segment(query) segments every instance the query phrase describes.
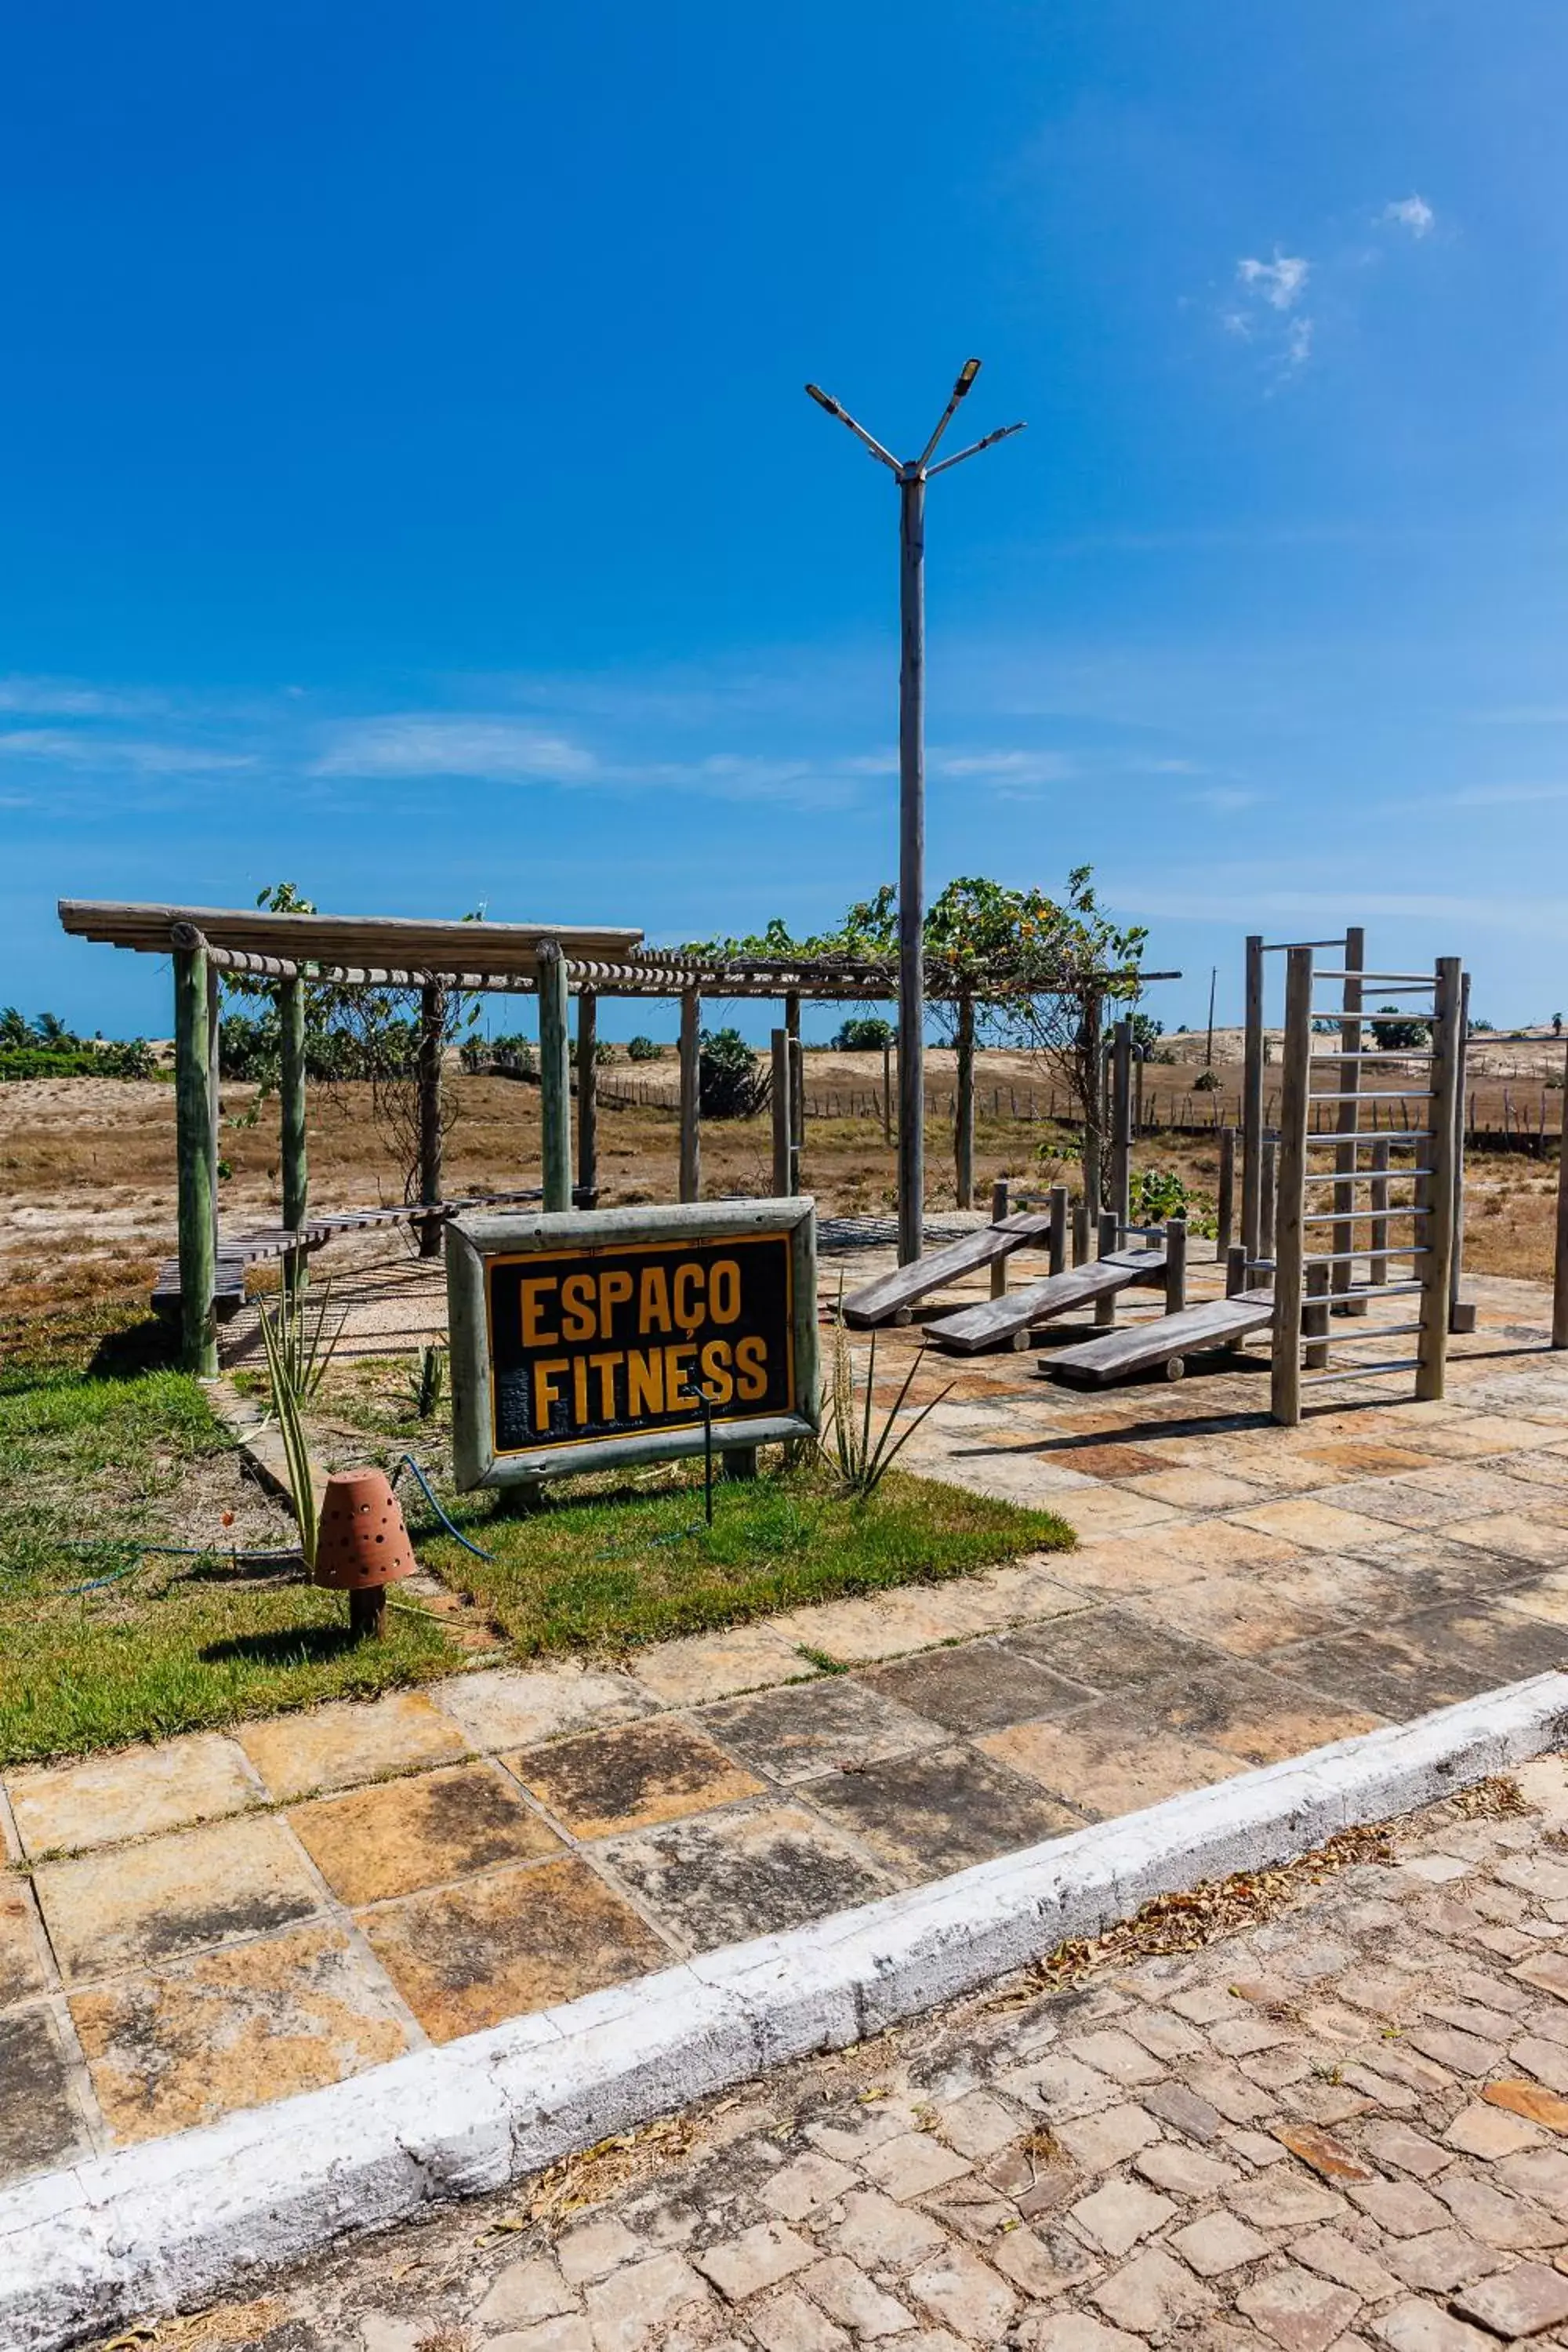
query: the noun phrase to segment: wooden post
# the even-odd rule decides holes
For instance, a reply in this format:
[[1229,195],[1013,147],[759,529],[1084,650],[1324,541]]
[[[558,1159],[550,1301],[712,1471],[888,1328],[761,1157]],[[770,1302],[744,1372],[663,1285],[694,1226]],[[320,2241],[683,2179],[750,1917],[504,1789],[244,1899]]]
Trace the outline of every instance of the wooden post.
[[790,1121],[789,1192],[793,1196],[798,1196],[803,1190],[802,1161],[804,1137],[805,1102],[803,1048],[798,1034],[788,1037]]
[[[1002,1223],[1009,1214],[1009,1180],[1004,1176],[994,1180],[992,1188],[991,1220],[994,1224]],[[1005,1296],[1008,1286],[1008,1259],[1004,1256],[994,1261],[990,1269],[990,1297],[994,1298]]]
[[220,1030],[220,982],[217,971],[209,960],[206,976],[207,1026],[207,1080],[209,1113],[208,1150],[215,1260],[215,1268],[219,1232],[219,1165],[221,1157]]
[[684,1203],[700,1199],[700,997],[696,988],[682,991],[679,1053],[679,1200]]
[[1388,1282],[1388,1260],[1384,1255],[1389,1245],[1389,1185],[1390,1146],[1386,1137],[1379,1137],[1371,1145],[1369,1199],[1370,1212],[1370,1281],[1380,1287]]
[[1250,1276],[1245,1245],[1238,1243],[1232,1244],[1226,1255],[1226,1296],[1230,1298],[1238,1296],[1250,1286]]
[[[1458,1070],[1456,1090],[1456,1113],[1454,1125],[1453,1226],[1449,1294],[1449,1334],[1474,1330],[1476,1310],[1473,1301],[1468,1307],[1461,1305],[1459,1288],[1462,1271],[1464,1228],[1465,1103],[1467,1091],[1470,989],[1470,976],[1467,971],[1461,977],[1457,1049]],[[1544,1150],[1544,1092],[1542,1096],[1541,1151]]]
[[[280,1076],[279,1091],[282,1222],[285,1228],[297,1233],[303,1227],[308,1213],[308,1177],[305,983],[297,976],[279,983],[278,1002],[280,1038]],[[291,1286],[300,1287],[308,1280],[309,1255],[302,1247],[289,1253],[285,1262],[285,1278]]]
[[1259,1248],[1256,1255],[1259,1259],[1273,1253],[1277,1213],[1276,1199],[1276,1177],[1279,1144],[1276,1135],[1266,1132],[1262,1138],[1259,1152]]
[[[1101,1212],[1098,1224],[1098,1256],[1102,1259],[1113,1254],[1120,1245],[1120,1223],[1113,1209]],[[1095,1302],[1094,1325],[1100,1328],[1114,1328],[1117,1300],[1114,1293],[1108,1293]]]
[[892,1087],[892,1044],[890,1037],[884,1039],[882,1045],[883,1071],[882,1108],[883,1144],[890,1146],[893,1140]]
[[1071,1220],[1072,1242],[1072,1261],[1075,1267],[1085,1264],[1089,1260],[1091,1226],[1088,1202],[1080,1197],[1073,1203]]
[[954,1113],[954,1152],[957,1207],[963,1211],[973,1207],[974,1087],[974,1017],[973,995],[966,990],[958,998],[956,1038],[956,1086]]
[[1331,1276],[1336,1270],[1324,1260],[1306,1260],[1304,1269],[1303,1338],[1307,1341],[1302,1353],[1305,1369],[1326,1370],[1330,1362]]
[[[446,995],[437,982],[426,981],[421,991],[416,1054],[417,1193],[420,1205],[432,1205],[440,1202],[442,1180],[441,1088]],[[439,1221],[434,1218],[424,1218],[417,1224],[418,1254],[422,1259],[441,1255],[443,1235]]]
[[1242,1190],[1241,1240],[1250,1260],[1256,1262],[1265,1255],[1262,1244],[1261,1150],[1263,1134],[1264,1004],[1264,942],[1261,935],[1248,935],[1246,943],[1242,1117]]
[[209,1103],[206,961],[205,948],[174,950],[174,1015],[178,1233],[181,1284],[181,1360],[184,1370],[205,1377],[216,1376],[217,1360],[213,1296],[216,1267],[212,1202],[211,1124]]
[[805,1119],[803,1049],[801,1034],[801,999],[797,990],[785,994],[785,1028],[789,1042],[791,1169],[790,1194],[797,1194],[801,1189],[800,1173]]
[[1125,1228],[1131,1218],[1131,1099],[1132,1042],[1131,1021],[1124,1018],[1114,1024],[1112,1038],[1110,1205],[1120,1226]]
[[581,1206],[591,1209],[597,1206],[597,995],[595,990],[584,988],[578,995],[577,1071],[577,1196]]
[[543,1210],[548,1213],[563,1213],[571,1211],[573,1177],[567,975],[558,943],[545,940],[538,950],[538,971]]
[[1286,1017],[1274,1249],[1271,1409],[1275,1421],[1289,1426],[1300,1421],[1300,1352],[1303,1288],[1303,1223],[1308,1132],[1313,950],[1293,947],[1288,950]]
[[1234,1235],[1236,1134],[1234,1127],[1227,1126],[1221,1130],[1216,1218],[1217,1233],[1215,1256],[1218,1263],[1226,1263]]
[[[1365,1297],[1349,1297],[1354,1270],[1350,1255],[1354,1245],[1357,1147],[1352,1140],[1335,1145],[1335,1171],[1342,1181],[1331,1186],[1336,1221],[1331,1228],[1334,1262],[1330,1269],[1331,1292],[1339,1296],[1339,1313],[1365,1315]],[[1363,1037],[1363,985],[1359,976],[1364,968],[1364,930],[1360,927],[1348,927],[1345,936],[1340,1073],[1335,1092],[1359,1096],[1361,1063],[1358,1057]],[[1354,1099],[1339,1102],[1335,1124],[1340,1135],[1353,1137],[1359,1126],[1360,1103]]]
[[1079,1059],[1088,1084],[1083,1145],[1084,1193],[1091,1223],[1100,1214],[1101,1203],[1101,1140],[1103,1130],[1105,1100],[1102,1032],[1102,999],[1093,991],[1084,1000]]
[[1568,1349],[1568,1053],[1564,1053],[1563,1128],[1560,1141],[1560,1160],[1556,1213],[1552,1347],[1555,1349]]
[[1458,1092],[1460,1075],[1459,1029],[1462,998],[1461,960],[1447,956],[1436,961],[1432,1045],[1429,1152],[1432,1174],[1417,1181],[1417,1202],[1423,1213],[1416,1225],[1428,1253],[1419,1263],[1422,1281],[1415,1390],[1417,1401],[1437,1401],[1444,1397],[1455,1231],[1455,1149]]
[[777,1027],[771,1032],[772,1076],[771,1099],[773,1163],[772,1182],[775,1198],[791,1194],[792,1155],[791,1139],[791,1059],[787,1030]]
[[1066,1184],[1058,1184],[1050,1188],[1049,1198],[1048,1265],[1050,1275],[1055,1276],[1066,1270],[1068,1206],[1068,1193]]
[[1164,1291],[1166,1315],[1181,1312],[1186,1305],[1187,1227],[1185,1218],[1174,1217],[1167,1221],[1165,1230],[1165,1245],[1166,1256]]

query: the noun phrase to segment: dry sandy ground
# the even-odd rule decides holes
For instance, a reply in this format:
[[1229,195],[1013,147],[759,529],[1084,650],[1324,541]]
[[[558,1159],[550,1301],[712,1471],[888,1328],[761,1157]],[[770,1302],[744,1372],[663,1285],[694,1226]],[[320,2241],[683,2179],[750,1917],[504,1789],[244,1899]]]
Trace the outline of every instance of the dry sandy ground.
[[[143,1290],[157,1260],[174,1248],[174,1097],[169,1083],[83,1078],[0,1086],[0,1286],[7,1321],[113,1292]],[[1468,1171],[1467,1260],[1478,1271],[1549,1277],[1556,1165],[1515,1155],[1475,1154]],[[449,1088],[459,1115],[447,1147],[447,1192],[510,1191],[538,1181],[539,1097],[531,1085],[453,1074]],[[402,1181],[363,1086],[311,1091],[310,1134],[313,1205],[324,1210],[397,1202]],[[1044,1093],[1049,1083],[1024,1055],[981,1055],[976,1166],[978,1200],[997,1174],[1042,1182],[1075,1177],[1050,1130],[1008,1116],[1008,1091]],[[826,1211],[881,1213],[894,1203],[894,1160],[874,1116],[810,1121],[804,1179]],[[222,1221],[228,1231],[277,1221],[279,1206],[276,1102],[258,1104],[251,1086],[224,1087]],[[605,1105],[600,1118],[602,1196],[608,1205],[674,1198],[677,1138],[670,1110]],[[771,1189],[771,1141],[766,1120],[706,1124],[703,1139],[703,1191],[714,1197]],[[1190,1185],[1212,1197],[1218,1173],[1217,1146],[1204,1137],[1153,1136],[1138,1149],[1141,1163],[1176,1168]],[[880,1055],[808,1055],[808,1094],[881,1083]],[[951,1208],[954,1200],[950,1126],[933,1116],[928,1141],[930,1205]],[[939,1049],[929,1057],[932,1095],[951,1082],[952,1055]],[[1180,1068],[1158,1071],[1162,1082],[1196,1074]],[[636,1074],[662,1077],[667,1066],[656,1063]]]

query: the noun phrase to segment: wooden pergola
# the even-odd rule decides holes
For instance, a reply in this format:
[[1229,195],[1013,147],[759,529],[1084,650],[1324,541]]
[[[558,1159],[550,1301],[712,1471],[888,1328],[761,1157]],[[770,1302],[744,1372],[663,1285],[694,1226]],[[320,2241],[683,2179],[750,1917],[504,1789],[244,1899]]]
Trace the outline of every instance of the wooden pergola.
[[[591,1204],[597,1190],[596,1017],[600,997],[679,1000],[679,1202],[700,1198],[700,1049],[702,998],[783,1001],[786,1019],[775,1049],[775,1188],[793,1191],[801,1127],[800,1007],[805,1001],[842,1003],[897,1002],[897,963],[836,954],[799,959],[653,950],[633,927],[458,921],[61,899],[58,918],[68,935],[170,959],[174,964],[180,1304],[183,1363],[204,1375],[217,1370],[214,1288],[217,1259],[218,1002],[224,974],[274,982],[281,1028],[279,1106],[282,1214],[279,1254],[304,1248],[308,1218],[305,989],[309,984],[417,992],[421,1208],[440,1203],[440,1095],[445,1002],[449,993],[535,994],[539,1000],[542,1202],[547,1213],[569,1210],[574,1200],[568,997],[577,996],[577,1200]],[[933,961],[926,973],[927,997],[954,1004],[957,1055],[955,1154],[960,1205],[971,1205],[973,1191],[975,1004],[1003,992]],[[1071,985],[1093,1003],[1125,973],[1079,975]],[[430,1217],[420,1227],[428,1248],[438,1247],[438,1224]],[[1180,975],[1140,972],[1140,982]]]

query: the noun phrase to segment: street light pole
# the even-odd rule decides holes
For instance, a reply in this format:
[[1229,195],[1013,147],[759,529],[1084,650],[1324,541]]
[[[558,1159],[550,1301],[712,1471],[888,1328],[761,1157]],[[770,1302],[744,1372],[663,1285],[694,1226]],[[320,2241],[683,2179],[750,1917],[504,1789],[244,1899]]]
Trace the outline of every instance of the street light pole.
[[899,1261],[901,1265],[919,1260],[923,1244],[924,1153],[924,1019],[923,929],[925,913],[924,636],[924,532],[925,481],[922,473],[907,468],[900,478],[900,862],[899,866]]
[[924,1158],[924,537],[926,482],[1025,427],[1019,423],[998,429],[936,465],[930,463],[938,444],[977,375],[981,362],[966,361],[936,426],[920,457],[900,463],[837,403],[816,384],[806,384],[807,394],[850,430],[872,456],[896,474],[900,491],[900,866],[899,871],[899,1261],[908,1265],[921,1257],[923,1242]]

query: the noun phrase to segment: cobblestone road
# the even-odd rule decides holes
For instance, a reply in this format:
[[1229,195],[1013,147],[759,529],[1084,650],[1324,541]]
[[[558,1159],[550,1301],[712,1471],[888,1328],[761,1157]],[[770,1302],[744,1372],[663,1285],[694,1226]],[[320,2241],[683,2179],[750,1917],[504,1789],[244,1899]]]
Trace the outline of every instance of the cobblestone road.
[[1009,2346],[1026,2352],[1124,2352],[1142,2344],[1305,2352],[1477,2352],[1502,2342],[1568,2343],[1568,1759],[1553,1758],[1394,1827],[1373,1861],[1286,1876],[1244,1928],[1185,1951],[1151,1951],[1148,1932],[1096,1952],[1072,1982],[1022,1976],[850,2052],[796,2066],[520,2188],[340,2252],[254,2301],[164,2328],[161,2342],[255,2345],[274,2352],[829,2352],[886,2343],[900,2352]]

